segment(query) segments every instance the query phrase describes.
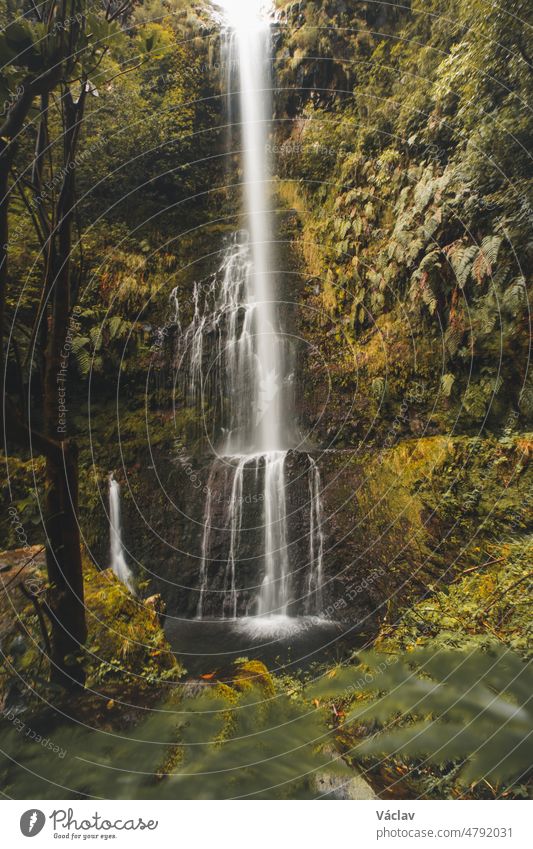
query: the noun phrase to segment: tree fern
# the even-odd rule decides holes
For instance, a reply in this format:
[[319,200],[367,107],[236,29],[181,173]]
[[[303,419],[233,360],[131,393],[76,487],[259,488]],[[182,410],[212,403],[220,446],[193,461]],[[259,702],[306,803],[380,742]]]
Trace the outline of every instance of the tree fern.
[[487,398],[484,386],[479,383],[471,383],[467,388],[462,398],[462,403],[465,410],[474,421],[480,421],[485,415],[487,407]]
[[117,339],[127,334],[131,327],[130,323],[124,320],[121,316],[115,315],[110,318],[106,323],[106,330],[107,328],[111,340]]
[[527,305],[527,297],[526,282],[523,276],[519,276],[514,279],[505,291],[502,300],[502,308],[512,316],[519,314]]
[[488,296],[478,301],[476,307],[472,311],[472,324],[475,330],[475,337],[480,338],[492,334],[499,318],[500,312],[499,305],[493,293],[489,292]]
[[92,341],[87,337],[76,336],[72,340],[72,352],[75,357],[79,371],[82,376],[86,376],[90,372],[92,358],[88,349]]
[[521,413],[529,419],[533,418],[533,381],[530,373],[526,382],[521,391],[519,401],[519,406]]
[[445,345],[448,352],[451,357],[455,356],[461,344],[465,333],[465,329],[462,323],[456,321],[449,325],[445,332],[444,339]]
[[421,271],[431,271],[435,269],[439,269],[442,267],[441,258],[441,252],[439,249],[435,249],[426,254],[423,258],[420,264],[419,269]]
[[95,351],[99,351],[102,347],[103,343],[103,333],[104,323],[91,328],[89,332],[90,341]]
[[[420,213],[425,210],[432,199],[438,185],[437,181],[429,178],[426,182],[420,181],[416,186],[413,199],[415,212]],[[430,168],[425,174],[431,174]]]

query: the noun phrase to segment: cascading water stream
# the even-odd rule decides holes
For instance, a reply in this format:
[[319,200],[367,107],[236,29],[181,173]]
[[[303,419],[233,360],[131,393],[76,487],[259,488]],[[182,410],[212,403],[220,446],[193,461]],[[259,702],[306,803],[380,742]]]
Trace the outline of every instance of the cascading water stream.
[[111,472],[109,476],[109,499],[110,521],[110,545],[111,567],[118,580],[122,582],[129,590],[133,594],[135,594],[135,584],[133,575],[125,559],[122,537],[120,500],[120,486]]
[[323,570],[324,540],[322,525],[321,481],[318,467],[313,458],[309,456],[310,467],[308,477],[310,511],[309,522],[309,568],[306,592],[305,607],[307,613],[315,613],[323,608],[322,592]]
[[265,459],[264,482],[265,504],[264,516],[265,530],[265,572],[257,603],[257,612],[261,617],[274,613],[287,615],[290,597],[289,588],[290,575],[288,557],[285,463],[286,451],[270,452]]
[[[218,273],[205,286],[194,286],[194,314],[188,327],[181,333],[177,289],[172,292],[171,301],[178,330],[181,335],[178,370],[184,376],[182,386],[185,397],[203,413],[206,400],[219,411],[213,426],[213,438],[218,438],[218,456],[213,462],[207,488],[201,555],[199,595],[196,616],[204,619],[211,578],[217,579],[222,601],[218,608],[223,619],[252,614],[262,618],[291,616],[292,589],[288,519],[286,466],[289,453],[298,443],[288,389],[290,366],[278,312],[278,289],[272,254],[272,213],[270,201],[270,166],[267,154],[271,119],[270,24],[260,0],[218,0],[225,19],[222,35],[223,67],[227,68],[228,114],[239,115],[239,136],[242,147],[244,216],[247,226],[230,242]],[[323,546],[319,471],[313,460],[308,457],[309,543],[304,613],[320,612]],[[251,490],[261,503],[261,567],[251,599],[240,601],[238,570],[243,529],[243,505]],[[213,539],[219,478],[228,492],[221,521],[229,541],[223,571],[213,576]]]

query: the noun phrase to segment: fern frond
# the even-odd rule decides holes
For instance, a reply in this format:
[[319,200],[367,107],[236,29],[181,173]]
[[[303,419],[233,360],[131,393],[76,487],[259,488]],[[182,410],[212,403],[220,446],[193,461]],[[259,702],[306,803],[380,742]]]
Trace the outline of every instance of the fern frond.
[[478,250],[476,245],[467,246],[460,244],[455,247],[453,251],[450,251],[448,255],[450,259],[453,270],[455,274],[458,286],[463,290],[469,278],[473,262]]
[[525,278],[521,276],[514,279],[504,293],[502,301],[502,306],[510,315],[518,315],[527,305],[527,293]]
[[501,236],[492,235],[484,238],[481,244],[479,251],[473,264],[472,271],[474,277],[477,283],[481,283],[484,278],[491,275],[496,264],[500,248],[503,240]]
[[76,361],[79,371],[82,376],[86,376],[90,372],[91,366],[91,355],[88,349],[92,341],[87,337],[76,336],[72,340],[72,345],[71,349]]
[[445,397],[450,397],[455,380],[455,376],[451,373],[447,373],[442,376],[441,381],[442,390]]
[[496,781],[520,779],[530,768],[533,757],[533,742],[530,731],[533,721],[532,668],[513,652],[500,648],[485,652],[435,651],[425,648],[414,650],[406,659],[398,658],[392,663],[390,656],[362,653],[363,670],[352,667],[337,672],[333,679],[321,681],[321,696],[328,694],[328,687],[346,698],[355,691],[381,693],[379,700],[358,706],[347,717],[347,722],[388,722],[399,714],[403,721],[411,719],[407,726],[381,733],[357,746],[357,756],[392,754],[411,757],[425,756],[435,764],[468,760],[458,779],[466,784],[486,777]]

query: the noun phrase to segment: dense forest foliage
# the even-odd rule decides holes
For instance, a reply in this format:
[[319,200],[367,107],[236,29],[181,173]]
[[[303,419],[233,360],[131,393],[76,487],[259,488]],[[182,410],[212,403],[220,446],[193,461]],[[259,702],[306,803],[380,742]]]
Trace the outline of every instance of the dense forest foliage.
[[[229,149],[219,22],[208,3],[191,0],[0,0],[0,365],[4,398],[0,577],[4,587],[0,604],[2,748],[9,752],[0,769],[6,794],[18,798],[96,795],[126,798],[317,797],[325,780],[387,798],[520,798],[528,796],[531,626],[528,616],[532,543],[531,476],[533,389],[529,360],[531,340],[533,19],[527,0],[501,5],[472,0],[383,3],[363,0],[277,1],[273,38],[272,192],[283,284],[299,340],[296,403],[299,420],[314,433],[312,449],[326,448],[324,514],[332,517],[329,609],[345,619],[349,631],[363,617],[365,652],[324,659],[304,669],[269,669],[254,655],[188,675],[186,658],[170,649],[163,615],[193,610],[183,591],[198,565],[179,564],[178,546],[201,544],[180,516],[203,495],[189,481],[207,477],[199,412],[186,407],[170,361],[178,328],[195,316],[194,285],[210,279],[239,212],[242,175],[239,144]],[[128,596],[109,569],[107,476],[120,468],[126,531],[136,558],[137,597]],[[12,717],[60,742],[68,753],[58,791],[57,765],[35,744],[28,752]],[[77,759],[91,752],[99,762],[121,764],[126,776],[119,786],[97,766],[80,776]],[[142,515],[174,545],[172,563],[144,534]],[[250,765],[250,752],[260,736],[264,765]],[[180,512],[159,499],[159,489],[170,488]],[[100,732],[118,733],[116,751]],[[501,729],[501,714],[517,708]],[[148,775],[134,774],[140,759]]]
[[[309,273],[320,279],[319,305],[332,316],[352,349],[361,401],[356,416],[358,432],[364,434],[377,409],[385,408],[385,421],[419,383],[418,404],[430,418],[426,433],[502,428],[518,414],[524,427],[533,415],[531,377],[528,373],[531,240],[531,126],[527,104],[532,98],[532,81],[528,49],[528,4],[513,4],[513,13],[476,1],[426,4],[418,10],[401,3],[285,3],[280,23],[278,50],[280,110],[294,120],[279,122],[281,191],[302,215],[302,249]],[[335,351],[344,378],[350,365],[343,349]]]

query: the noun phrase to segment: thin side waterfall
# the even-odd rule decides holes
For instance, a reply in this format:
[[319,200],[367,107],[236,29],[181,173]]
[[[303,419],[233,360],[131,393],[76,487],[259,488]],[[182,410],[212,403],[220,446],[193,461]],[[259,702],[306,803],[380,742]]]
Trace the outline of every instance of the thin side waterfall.
[[322,587],[323,579],[323,566],[324,544],[320,473],[317,465],[313,458],[308,456],[310,465],[308,477],[310,511],[309,526],[309,568],[305,602],[306,613],[311,614],[323,609]]
[[110,522],[110,545],[111,567],[118,580],[125,585],[132,594],[135,594],[135,584],[133,575],[125,559],[124,550],[122,540],[121,516],[120,499],[120,486],[111,472],[109,476],[109,500]]
[[[322,512],[320,502],[320,479],[317,466],[310,458],[307,466],[309,545],[306,580],[296,589],[291,578],[291,545],[287,501],[287,466],[289,454],[298,444],[290,393],[290,352],[283,335],[279,312],[278,285],[274,271],[272,210],[270,200],[271,172],[267,154],[271,117],[271,36],[269,18],[263,14],[260,0],[238,3],[233,0],[221,0],[216,4],[223,9],[222,52],[229,114],[236,124],[228,134],[229,149],[242,147],[244,218],[246,225],[229,243],[218,271],[206,284],[195,284],[193,295],[193,316],[187,328],[180,329],[181,312],[176,289],[171,294],[171,306],[180,341],[176,363],[184,398],[204,417],[210,414],[209,434],[218,451],[212,463],[206,495],[196,618],[201,619],[214,611],[217,617],[233,619],[250,613],[262,618],[294,616],[295,593],[303,594],[302,613],[320,612],[323,557]],[[250,559],[256,574],[245,592],[240,581],[241,564],[250,571]],[[253,534],[255,555],[244,556],[242,538]],[[245,507],[248,502],[259,506],[253,517]],[[215,593],[221,600],[206,607],[207,599]]]
[[199,598],[196,613],[196,619],[203,619],[204,600],[208,588],[208,564],[210,547],[212,512],[212,506],[215,495],[215,491],[213,485],[213,479],[215,470],[215,466],[213,463],[208,482],[208,490],[206,498],[206,505],[204,515],[204,521],[202,539],[200,577],[200,587]]

